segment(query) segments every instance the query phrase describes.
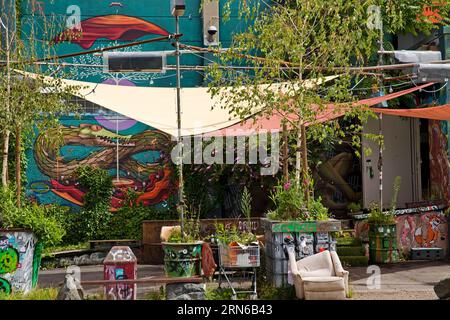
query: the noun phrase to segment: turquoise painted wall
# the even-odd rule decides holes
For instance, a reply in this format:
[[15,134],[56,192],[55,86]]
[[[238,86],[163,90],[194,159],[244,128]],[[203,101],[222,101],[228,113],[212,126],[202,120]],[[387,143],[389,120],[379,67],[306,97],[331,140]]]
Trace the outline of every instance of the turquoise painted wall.
[[[174,172],[169,157],[170,138],[155,129],[105,109],[95,107],[88,112],[82,112],[81,118],[67,117],[60,120],[64,131],[64,144],[56,155],[42,145],[43,136],[52,136],[52,132],[37,132],[32,148],[27,153],[30,162],[27,171],[27,195],[40,203],[56,203],[77,208],[83,203],[83,191],[79,186],[73,173],[77,166],[87,164],[97,166],[109,171],[114,178],[118,170],[120,176],[111,205],[113,209],[122,205],[125,188],[131,188],[138,193],[142,204],[149,205],[167,206],[167,199],[176,193],[176,184],[173,180]],[[111,0],[24,0],[20,11],[22,36],[29,46],[34,46],[38,57],[49,55],[61,55],[157,37],[148,30],[164,30],[173,34],[176,22],[169,12],[170,0],[121,0],[122,7],[111,7]],[[63,77],[84,81],[117,85],[129,85],[163,87],[176,86],[175,71],[168,71],[164,74],[150,73],[132,73],[114,74],[106,73],[100,68],[70,66],[55,74]],[[200,0],[187,0],[185,14],[180,20],[181,42],[197,46],[203,46],[203,24],[200,9]],[[220,23],[220,40],[223,47],[228,47],[233,34],[246,26],[237,18],[237,7],[234,7],[229,21]],[[195,71],[182,71],[182,87],[203,86],[203,75]],[[102,57],[91,55],[63,59],[67,64],[103,65]],[[130,48],[126,51],[136,51],[175,50],[171,43],[164,41]],[[55,41],[65,30],[74,25],[83,27],[82,37],[63,42]],[[181,65],[205,65],[213,57],[187,54],[181,57]],[[117,164],[116,144],[119,138],[119,170]],[[167,64],[175,64],[175,59],[170,57]],[[156,136],[157,145],[151,144]],[[30,34],[35,34],[37,38],[30,38]],[[56,66],[48,66],[54,70]]]

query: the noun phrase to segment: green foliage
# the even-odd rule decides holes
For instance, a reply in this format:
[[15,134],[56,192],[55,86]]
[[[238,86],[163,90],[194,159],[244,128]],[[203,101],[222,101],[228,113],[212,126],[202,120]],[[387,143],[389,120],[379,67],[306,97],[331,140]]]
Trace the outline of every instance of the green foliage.
[[278,288],[271,285],[267,283],[263,283],[260,287],[258,291],[258,298],[262,300],[292,300],[296,299],[295,291],[295,287],[294,286],[284,287],[280,287]]
[[370,211],[369,215],[368,222],[372,224],[393,224],[396,222],[395,217],[395,213],[398,194],[399,190],[400,190],[401,178],[400,176],[396,176],[394,180],[393,189],[393,195],[389,212],[381,212],[380,206],[376,203],[372,203],[370,207]]
[[368,223],[373,224],[394,224],[395,222],[395,216],[391,213],[393,212],[382,212],[378,204],[373,202],[370,206],[370,211],[368,219]]
[[401,182],[401,178],[400,176],[396,176],[394,180],[393,187],[393,195],[391,203],[391,207],[390,210],[392,214],[394,214],[396,209],[398,195],[400,188]]
[[355,213],[361,211],[362,209],[362,207],[360,203],[352,202],[347,206],[347,208],[351,213]]
[[279,184],[274,188],[275,190],[271,193],[270,197],[276,208],[266,214],[268,218],[274,220],[290,221],[297,220],[301,221],[324,220],[328,220],[330,217],[328,210],[322,203],[320,197],[310,199],[308,204],[304,199],[305,191],[303,184],[299,183],[291,182],[293,179],[284,182],[284,180],[280,180]]
[[85,250],[89,249],[89,243],[85,242],[86,243],[82,243],[70,245],[62,245],[52,246],[44,248],[42,252],[42,256],[43,258],[48,257],[53,257],[55,253],[66,251],[75,250]]
[[16,196],[13,190],[6,188],[0,188],[0,212],[2,219],[0,226],[4,228],[23,228],[31,230],[45,246],[53,246],[59,244],[62,240],[66,233],[65,226],[65,217],[68,209],[53,205],[49,205],[45,206],[34,203],[26,203],[19,209],[16,204]]
[[0,300],[56,300],[58,293],[58,289],[56,288],[38,288],[30,291],[29,293],[25,294],[19,292],[8,295],[0,291]]
[[241,200],[241,209],[243,214],[247,219],[250,224],[251,218],[251,210],[252,210],[251,206],[252,198],[250,193],[247,187],[244,187]]
[[75,172],[76,178],[79,183],[81,188],[86,191],[84,198],[84,205],[80,212],[69,213],[67,221],[70,226],[70,231],[66,240],[71,243],[77,243],[81,241],[106,239],[112,215],[110,211],[111,200],[113,193],[113,187],[112,178],[106,170],[100,168],[88,166],[84,166],[78,168]]
[[75,172],[76,178],[80,185],[80,187],[86,190],[84,197],[84,208],[88,210],[97,208],[101,206],[109,209],[113,192],[113,186],[112,179],[107,170],[92,166],[81,166]]
[[[214,289],[207,289],[205,293],[205,300],[232,300],[233,293],[231,289],[232,288],[218,288]],[[236,297],[240,300],[243,300],[247,298],[248,298],[249,294],[240,294]]]
[[133,239],[138,240],[142,239],[142,221],[147,220],[176,220],[178,216],[176,210],[170,210],[158,208],[151,206],[145,206],[141,204],[130,206],[123,206],[113,213],[106,236],[108,239]]
[[327,208],[322,204],[321,196],[316,199],[311,199],[308,206],[308,210],[312,218],[312,220],[317,220],[317,221],[330,219],[330,215]]
[[215,238],[221,243],[225,245],[229,245],[231,243],[236,242],[245,245],[249,245],[257,240],[256,236],[252,232],[246,231],[239,231],[237,227],[233,225],[227,228],[223,223],[215,223]]
[[146,294],[145,299],[148,300],[166,300],[166,295],[165,288],[164,286],[160,286],[157,290],[152,290]]
[[184,215],[185,213],[184,222],[184,232],[185,233],[181,234],[181,230],[175,228],[171,233],[168,239],[168,242],[175,243],[194,243],[201,240],[200,229],[201,229],[200,224],[199,215],[196,211],[192,209],[191,211],[185,210]]

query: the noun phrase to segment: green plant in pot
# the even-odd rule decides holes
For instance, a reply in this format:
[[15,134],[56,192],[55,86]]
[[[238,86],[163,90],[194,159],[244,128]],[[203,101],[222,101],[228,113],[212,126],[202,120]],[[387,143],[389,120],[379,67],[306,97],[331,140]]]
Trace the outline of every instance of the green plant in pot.
[[287,180],[285,179],[279,181],[278,185],[275,186],[270,196],[275,208],[267,213],[267,218],[280,221],[309,221],[328,220],[330,217],[328,210],[322,203],[320,197],[316,198],[312,198],[306,201],[305,196],[305,189],[309,186],[304,186],[301,182],[296,182],[295,178],[291,178]]
[[64,222],[67,209],[55,205],[43,206],[35,203],[23,202],[20,208],[16,205],[16,192],[9,188],[0,188],[0,258],[2,262],[0,265],[0,290],[9,294],[15,289],[24,293],[28,292],[37,285],[38,275],[41,259],[41,253],[44,246],[53,246],[59,244],[66,232],[64,226]]
[[397,246],[397,235],[395,215],[396,206],[398,193],[400,188],[401,177],[397,176],[394,181],[393,196],[390,210],[387,212],[383,212],[378,204],[374,203],[370,206],[370,211],[368,219],[369,229],[369,246],[370,260],[375,263],[392,263],[397,262],[399,256]]
[[162,246],[164,253],[164,268],[167,277],[186,277],[201,276],[201,254],[203,241],[201,240],[199,214],[194,210],[188,211],[186,210],[185,214],[184,229],[182,234],[180,226],[171,227],[167,239],[163,239]]

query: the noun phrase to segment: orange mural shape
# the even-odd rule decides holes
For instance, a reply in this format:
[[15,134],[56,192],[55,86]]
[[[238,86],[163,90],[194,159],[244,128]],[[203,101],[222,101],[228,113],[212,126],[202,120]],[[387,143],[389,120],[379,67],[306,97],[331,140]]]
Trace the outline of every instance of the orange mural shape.
[[77,26],[71,29],[67,29],[54,38],[54,43],[64,42],[66,41],[80,45],[84,49],[89,49],[99,38],[105,38],[113,41],[118,40],[127,41],[131,41],[146,35],[152,34],[157,35],[168,36],[169,32],[157,25],[142,19],[135,17],[120,15],[107,15],[103,16],[98,16],[84,20]]

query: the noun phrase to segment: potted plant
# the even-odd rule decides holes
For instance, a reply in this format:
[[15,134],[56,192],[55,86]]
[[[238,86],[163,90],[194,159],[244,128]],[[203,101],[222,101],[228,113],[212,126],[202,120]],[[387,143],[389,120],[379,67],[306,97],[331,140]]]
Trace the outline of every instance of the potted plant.
[[352,202],[348,204],[347,208],[349,212],[349,213],[353,215],[362,211],[362,207],[360,203],[354,202]]
[[41,259],[41,253],[44,246],[50,246],[59,244],[65,234],[63,222],[63,218],[65,211],[61,207],[53,206],[42,206],[35,203],[24,203],[19,209],[16,205],[15,192],[7,188],[1,188],[0,194],[0,290],[8,294],[14,291],[28,292],[37,285],[38,275]]
[[203,241],[201,241],[199,216],[195,211],[191,210],[191,212],[186,212],[186,218],[184,222],[184,229],[182,234],[180,226],[171,228],[171,231],[166,241],[161,242],[164,254],[164,268],[167,277],[186,277],[201,276],[201,254]]
[[275,208],[267,213],[267,218],[262,220],[263,226],[265,231],[266,263],[266,269],[272,271],[268,273],[269,281],[277,287],[282,287],[288,285],[288,273],[286,267],[288,259],[284,250],[286,244],[293,244],[296,248],[296,258],[299,259],[322,251],[326,249],[335,249],[335,241],[331,234],[341,230],[341,224],[339,220],[333,219],[327,209],[322,203],[320,197],[314,198],[310,193],[311,185],[306,183],[300,182],[294,177],[287,179],[282,179],[275,187],[270,196]]
[[387,212],[383,212],[378,204],[372,203],[370,207],[370,211],[368,219],[369,229],[369,252],[370,260],[375,263],[393,263],[398,261],[397,236],[395,215],[396,203],[401,181],[401,177],[397,176],[394,181],[393,196],[390,210]]

